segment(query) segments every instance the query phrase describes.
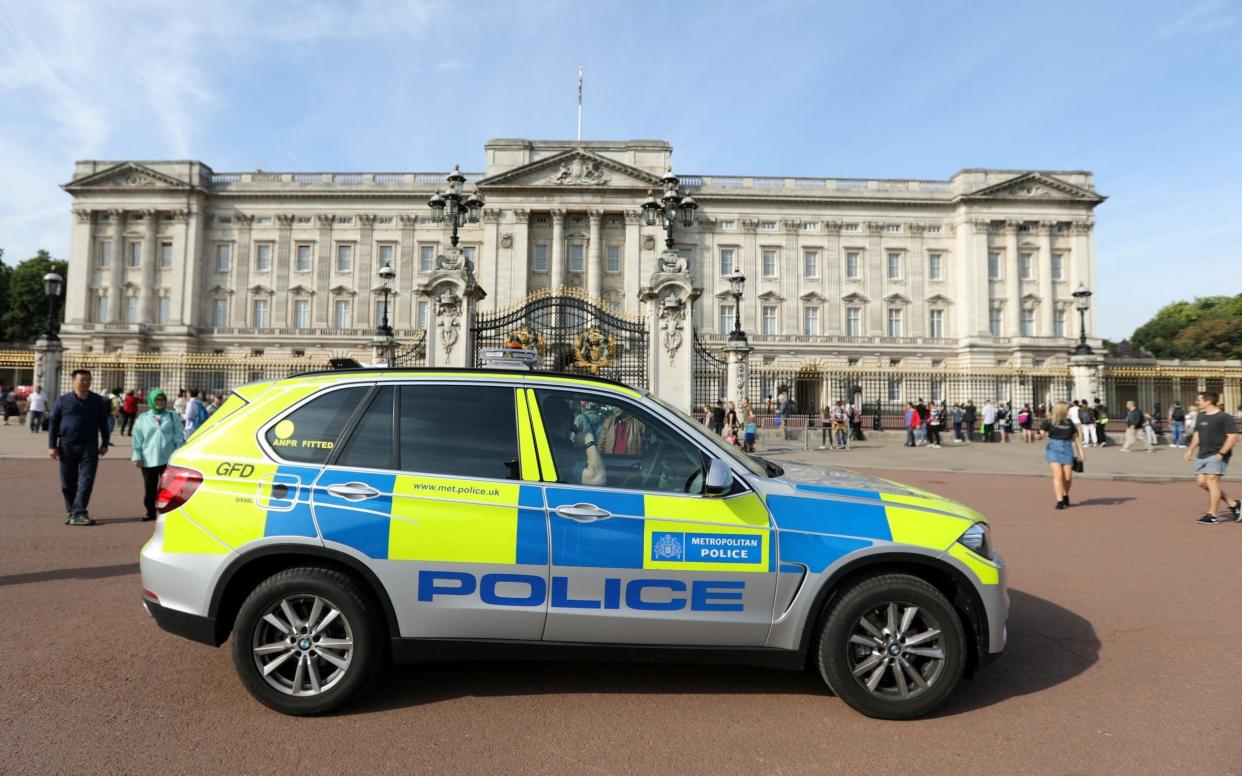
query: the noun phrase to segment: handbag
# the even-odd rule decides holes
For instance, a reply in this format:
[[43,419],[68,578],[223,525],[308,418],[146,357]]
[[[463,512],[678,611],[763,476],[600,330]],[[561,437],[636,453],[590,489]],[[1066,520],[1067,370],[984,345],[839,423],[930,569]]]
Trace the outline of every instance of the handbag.
[[1075,456],[1072,461],[1072,471],[1078,473],[1082,473],[1084,470],[1084,464],[1083,460]]

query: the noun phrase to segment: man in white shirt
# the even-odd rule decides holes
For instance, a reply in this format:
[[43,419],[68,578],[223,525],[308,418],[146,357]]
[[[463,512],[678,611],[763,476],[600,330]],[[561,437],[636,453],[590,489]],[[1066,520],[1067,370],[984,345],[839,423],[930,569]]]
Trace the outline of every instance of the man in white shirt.
[[997,415],[997,411],[991,400],[988,400],[982,409],[983,428],[984,442],[995,442],[995,427]]
[[31,433],[40,433],[43,429],[42,425],[46,412],[46,398],[42,393],[42,386],[35,385],[35,391],[27,397],[28,403],[28,408],[29,428]]
[[1079,404],[1071,399],[1067,416],[1074,426],[1076,432],[1079,439],[1082,440],[1084,434],[1082,421],[1079,412]]

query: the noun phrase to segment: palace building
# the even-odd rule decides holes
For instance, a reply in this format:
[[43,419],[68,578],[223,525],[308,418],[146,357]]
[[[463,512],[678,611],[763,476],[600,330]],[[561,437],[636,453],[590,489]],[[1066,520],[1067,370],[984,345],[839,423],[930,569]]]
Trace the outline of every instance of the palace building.
[[[1087,171],[965,169],[944,180],[894,180],[681,174],[679,187],[700,205],[693,226],[673,228],[674,248],[686,262],[695,290],[691,316],[695,336],[708,347],[723,345],[737,312],[727,277],[738,270],[746,276],[739,317],[759,363],[788,358],[848,362],[878,357],[930,364],[1064,364],[1081,328],[1071,292],[1082,284],[1095,292],[1094,210],[1103,200]],[[80,161],[65,189],[74,199],[64,339],[71,351],[315,355],[364,348],[379,326],[385,296],[378,268],[393,267],[388,317],[399,341],[422,337],[436,301],[417,291],[449,244],[449,225],[433,222],[427,199],[445,186],[445,172],[216,172],[201,161]],[[488,315],[567,287],[633,320],[643,313],[642,293],[665,247],[665,229],[644,224],[639,207],[670,168],[673,148],[665,141],[557,141],[498,139],[487,142],[482,172],[466,173],[466,190],[476,189],[486,202],[478,223],[461,227],[461,246],[485,295],[477,309]],[[1097,332],[1089,310],[1086,331]]]

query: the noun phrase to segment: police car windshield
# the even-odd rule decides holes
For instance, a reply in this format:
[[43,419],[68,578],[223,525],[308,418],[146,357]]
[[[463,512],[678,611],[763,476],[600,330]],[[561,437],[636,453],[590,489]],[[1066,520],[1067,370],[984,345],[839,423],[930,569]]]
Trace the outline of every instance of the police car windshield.
[[682,410],[661,399],[653,394],[647,394],[649,398],[663,408],[675,415],[703,441],[707,442],[713,452],[720,451],[739,463],[752,473],[758,476],[766,478],[772,476],[766,468],[753,458],[732,445],[725,444],[722,439],[711,433],[697,420]]

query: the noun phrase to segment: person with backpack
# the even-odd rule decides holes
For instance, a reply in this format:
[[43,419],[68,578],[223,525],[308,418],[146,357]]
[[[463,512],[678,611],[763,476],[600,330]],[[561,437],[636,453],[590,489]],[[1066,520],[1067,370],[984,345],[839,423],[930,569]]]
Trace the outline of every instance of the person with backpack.
[[938,405],[933,401],[928,410],[927,426],[928,438],[928,445],[932,448],[940,448],[941,432],[943,428],[944,414],[944,409],[943,405]]
[[[1144,415],[1137,407],[1136,401],[1126,401],[1127,412],[1126,419],[1125,441],[1120,452],[1128,453],[1139,438],[1145,424]],[[1146,452],[1152,452],[1152,445],[1145,435],[1141,437],[1146,445]]]
[[1080,402],[1079,411],[1080,426],[1083,436],[1083,445],[1089,447],[1097,447],[1097,426],[1094,412],[1087,404],[1085,399]]
[[1107,408],[1096,396],[1092,410],[1093,416],[1096,420],[1097,436],[1097,442],[1099,447],[1107,446],[1106,429],[1109,419]]
[[974,443],[976,434],[976,425],[978,418],[978,412],[972,400],[968,399],[963,408],[963,416],[962,420],[966,433],[968,442]]
[[964,438],[962,428],[964,420],[963,410],[961,404],[955,403],[952,408],[951,413],[951,418],[954,436],[954,443],[959,444],[963,442]]
[[1018,424],[1022,432],[1024,443],[1031,443],[1034,441],[1033,428],[1033,415],[1029,404],[1024,404],[1018,415]]
[[1180,401],[1174,400],[1168,414],[1168,418],[1171,431],[1172,441],[1171,446],[1177,448],[1186,447],[1183,443],[1185,432],[1186,410],[1181,406]]
[[920,435],[919,431],[922,425],[922,420],[916,406],[913,402],[907,402],[904,416],[904,420],[907,431],[906,447],[918,447]]
[[203,400],[203,391],[191,392],[191,397],[186,404],[184,426],[184,435],[187,440],[206,420],[208,416]]

